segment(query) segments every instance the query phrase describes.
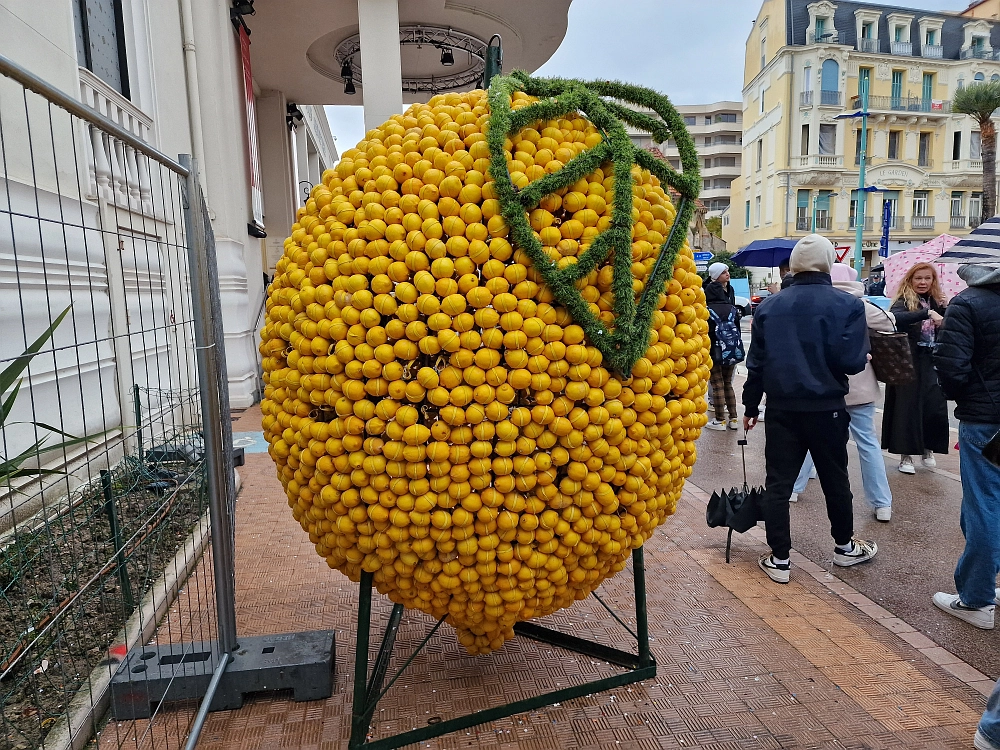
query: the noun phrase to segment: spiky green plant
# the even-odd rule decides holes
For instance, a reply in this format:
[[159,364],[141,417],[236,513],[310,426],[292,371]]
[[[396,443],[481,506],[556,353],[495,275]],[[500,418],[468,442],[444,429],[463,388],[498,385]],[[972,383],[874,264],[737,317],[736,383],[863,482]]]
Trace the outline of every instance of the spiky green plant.
[[996,206],[996,128],[992,118],[995,112],[1000,106],[1000,81],[974,83],[956,92],[952,104],[952,112],[970,115],[980,127],[983,176],[983,188],[982,221],[994,216]]
[[11,480],[24,477],[63,474],[61,470],[26,465],[47,453],[64,450],[74,446],[91,440],[94,436],[76,437],[53,426],[40,422],[7,423],[7,419],[17,398],[22,381],[20,376],[51,336],[70,310],[69,306],[56,319],[21,355],[12,361],[0,374],[0,430],[10,424],[31,424],[37,428],[66,438],[58,443],[48,443],[52,435],[45,435],[24,450],[11,457],[0,456],[0,488]]

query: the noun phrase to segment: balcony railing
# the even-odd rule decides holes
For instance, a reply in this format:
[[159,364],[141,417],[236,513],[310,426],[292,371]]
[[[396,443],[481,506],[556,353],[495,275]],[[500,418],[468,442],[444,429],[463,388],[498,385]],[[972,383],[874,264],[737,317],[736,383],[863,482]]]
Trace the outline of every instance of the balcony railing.
[[817,216],[816,221],[816,231],[830,231],[832,227],[832,218],[829,214],[825,216]]
[[843,155],[824,155],[805,155],[792,158],[797,160],[797,166],[802,167],[814,166],[821,167],[837,167],[843,165]]
[[814,101],[814,92],[810,90],[811,91],[804,91],[800,93],[800,106],[811,106]]
[[814,32],[809,32],[807,39],[807,44],[846,44],[846,32],[828,32],[818,35]]
[[935,216],[915,216],[917,215],[911,217],[911,229],[916,230],[933,229],[935,225]]
[[968,224],[970,229],[974,229],[978,227],[982,222],[981,217],[977,215],[970,215],[968,220]]
[[969,171],[982,172],[982,159],[962,159],[960,160],[948,160],[949,170],[954,171]]
[[842,103],[842,94],[840,91],[822,90],[820,92],[820,106],[840,106]]
[[879,50],[878,39],[863,38],[857,39],[857,50],[861,52],[870,53],[877,53]]
[[907,56],[912,56],[912,43],[910,42],[892,41],[890,47],[891,53],[892,55]]
[[[873,226],[873,217],[869,216],[865,216],[863,220],[863,231],[871,231]],[[852,215],[849,219],[849,229],[857,229],[857,217]]]
[[811,218],[798,217],[796,220],[796,231],[811,231]]
[[922,57],[932,59],[943,59],[943,45],[931,45],[923,44],[921,47],[921,53]]
[[961,59],[980,59],[993,60],[997,59],[997,53],[991,50],[988,50],[982,47],[966,47],[961,49],[960,56]]
[[[951,100],[943,100],[927,99],[919,97],[869,96],[868,104],[869,110],[917,112],[936,114],[947,114],[951,112]],[[861,96],[851,96],[851,108],[861,108]]]
[[959,215],[951,215],[950,218],[950,229],[964,229],[966,226],[966,217]]

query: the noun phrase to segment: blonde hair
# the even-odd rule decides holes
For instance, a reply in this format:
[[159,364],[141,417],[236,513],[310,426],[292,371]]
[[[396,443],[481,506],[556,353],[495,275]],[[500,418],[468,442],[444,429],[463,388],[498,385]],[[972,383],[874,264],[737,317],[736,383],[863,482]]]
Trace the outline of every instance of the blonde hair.
[[893,303],[903,298],[908,311],[914,311],[920,308],[919,294],[913,288],[912,279],[917,272],[923,270],[930,270],[933,276],[933,281],[928,294],[942,306],[947,302],[940,284],[937,272],[932,264],[924,262],[915,265],[909,270],[901,282],[893,299]]

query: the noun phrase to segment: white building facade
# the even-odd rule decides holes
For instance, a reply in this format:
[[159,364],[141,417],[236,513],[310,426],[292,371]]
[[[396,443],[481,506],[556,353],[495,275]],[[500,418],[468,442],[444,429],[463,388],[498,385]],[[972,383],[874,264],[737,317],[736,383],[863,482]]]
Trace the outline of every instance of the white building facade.
[[[301,105],[292,110],[280,91],[260,89],[252,71],[269,63],[252,55],[253,42],[226,0],[185,0],[164,3],[147,0],[45,0],[34,3],[0,0],[0,54],[108,117],[166,155],[191,154],[196,158],[211,217],[218,257],[231,403],[236,409],[256,402],[260,389],[257,337],[267,275],[276,259],[267,251],[276,238],[280,248],[307,185],[315,184],[338,157],[323,108]],[[130,209],[125,193],[148,189],[128,154],[78,142],[82,157],[79,186],[66,179],[50,188],[82,203],[83,213],[112,212],[119,218]],[[32,182],[29,163],[11,158],[0,178],[13,193]],[[0,275],[16,273],[12,246],[0,246]],[[0,310],[0,325],[21,330],[20,311]],[[18,132],[8,123],[8,149],[16,150]],[[12,118],[18,102],[7,98],[6,115]],[[21,274],[19,285],[37,283],[33,276]]]

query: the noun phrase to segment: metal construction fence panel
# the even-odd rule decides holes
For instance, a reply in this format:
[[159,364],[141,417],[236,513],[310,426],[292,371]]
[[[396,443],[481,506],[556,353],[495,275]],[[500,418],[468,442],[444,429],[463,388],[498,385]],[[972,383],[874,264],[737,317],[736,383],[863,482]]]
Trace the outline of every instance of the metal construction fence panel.
[[[205,648],[203,644],[233,643],[235,619],[217,616],[216,590],[232,598],[233,477],[230,428],[213,239],[193,166],[165,157],[142,140],[149,132],[102,116],[0,57],[0,604],[0,748],[184,747],[199,709],[184,680],[164,679],[163,665],[176,664],[206,683],[226,666],[226,648]],[[114,686],[124,682],[135,709],[133,722],[107,721]],[[147,671],[143,645],[156,643],[158,667]]]

